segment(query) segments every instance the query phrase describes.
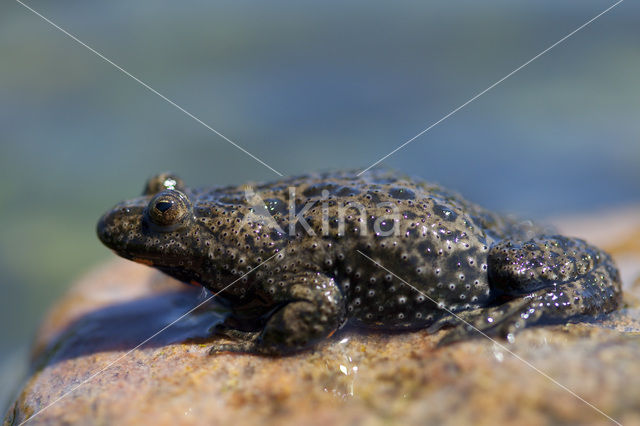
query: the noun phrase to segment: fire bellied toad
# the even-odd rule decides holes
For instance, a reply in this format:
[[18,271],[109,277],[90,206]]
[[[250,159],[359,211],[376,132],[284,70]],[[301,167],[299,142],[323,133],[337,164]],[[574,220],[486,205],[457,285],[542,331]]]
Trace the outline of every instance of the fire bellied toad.
[[361,176],[347,172],[294,177],[266,184],[196,189],[187,188],[178,177],[165,173],[148,180],[143,196],[116,205],[100,219],[97,229],[100,240],[122,257],[151,265],[182,281],[198,283],[218,295],[233,313],[217,331],[233,339],[235,343],[215,345],[211,351],[236,351],[278,355],[305,349],[331,335],[347,322],[371,329],[396,330],[457,326],[448,337],[453,341],[469,335],[474,328],[488,334],[505,336],[529,325],[555,323],[611,311],[621,302],[619,273],[608,254],[578,239],[546,234],[530,222],[519,222],[494,214],[438,186],[378,171]]

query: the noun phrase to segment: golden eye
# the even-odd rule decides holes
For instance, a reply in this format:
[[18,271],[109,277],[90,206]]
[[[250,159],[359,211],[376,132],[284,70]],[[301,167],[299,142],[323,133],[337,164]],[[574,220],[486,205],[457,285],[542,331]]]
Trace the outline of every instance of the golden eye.
[[184,191],[185,188],[184,183],[179,177],[174,174],[166,172],[156,175],[152,177],[146,182],[145,187],[143,191],[143,195],[153,195],[165,190],[175,190]]
[[159,193],[151,199],[147,208],[147,215],[151,222],[161,227],[169,227],[171,230],[184,223],[191,215],[191,205],[187,196],[180,191],[169,189]]

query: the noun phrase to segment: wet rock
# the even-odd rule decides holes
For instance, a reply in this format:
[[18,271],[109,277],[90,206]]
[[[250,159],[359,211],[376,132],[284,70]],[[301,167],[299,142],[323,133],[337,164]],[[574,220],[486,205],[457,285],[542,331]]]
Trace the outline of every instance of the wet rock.
[[[231,354],[208,355],[209,328],[223,317],[219,308],[205,300],[201,290],[180,284],[149,268],[119,259],[97,269],[74,286],[49,314],[36,338],[32,374],[6,415],[4,424],[19,424],[29,418],[32,424],[86,423],[105,424],[267,424],[490,424],[611,424],[613,419],[624,424],[640,424],[640,263],[640,207],[603,215],[555,221],[564,233],[583,237],[611,251],[622,270],[626,304],[622,309],[597,321],[523,330],[511,344],[503,340],[476,339],[443,347],[435,346],[446,330],[432,336],[424,332],[394,334],[341,332],[314,350],[288,357],[276,358]],[[201,303],[191,314],[178,319]]]

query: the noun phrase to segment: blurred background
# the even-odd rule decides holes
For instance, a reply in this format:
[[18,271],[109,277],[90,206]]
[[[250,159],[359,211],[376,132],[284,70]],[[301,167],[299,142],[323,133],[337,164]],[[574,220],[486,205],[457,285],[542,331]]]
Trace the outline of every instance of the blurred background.
[[[114,0],[108,2],[31,0],[26,3],[287,176],[317,170],[366,167],[614,3],[600,0],[516,2],[510,1],[305,2]],[[276,175],[14,1],[0,4],[0,250],[0,378],[0,404],[13,391],[25,365],[30,341],[45,311],[81,273],[114,256],[96,240],[94,226],[100,215],[118,201],[139,195],[146,178],[159,171],[173,170],[193,186],[232,184],[253,180],[272,180]],[[447,185],[486,207],[541,220],[560,215],[609,210],[640,202],[640,3],[623,3],[385,161],[383,165]]]

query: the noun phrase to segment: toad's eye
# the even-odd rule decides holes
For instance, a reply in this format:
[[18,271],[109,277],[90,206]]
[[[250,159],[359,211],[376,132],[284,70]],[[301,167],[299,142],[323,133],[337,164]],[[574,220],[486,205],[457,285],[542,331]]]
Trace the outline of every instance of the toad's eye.
[[148,217],[153,224],[172,230],[181,225],[191,216],[191,205],[187,196],[180,191],[169,189],[161,192],[152,198],[147,207],[147,212]]
[[146,182],[145,187],[143,191],[143,195],[153,195],[165,190],[172,189],[182,191],[184,191],[184,185],[183,181],[179,177],[174,174],[166,172],[156,175],[152,177]]

